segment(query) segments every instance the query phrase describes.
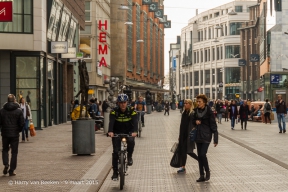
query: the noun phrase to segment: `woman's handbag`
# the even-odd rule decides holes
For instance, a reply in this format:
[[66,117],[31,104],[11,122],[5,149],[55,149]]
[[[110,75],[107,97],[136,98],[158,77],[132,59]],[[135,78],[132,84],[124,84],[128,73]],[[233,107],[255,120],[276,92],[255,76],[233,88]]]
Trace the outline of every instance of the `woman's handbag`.
[[197,137],[197,128],[195,127],[190,131],[189,136],[191,142],[195,142]]
[[36,133],[33,122],[31,122],[30,125],[29,129],[30,131],[30,135],[31,137],[36,136]]
[[178,142],[175,142],[172,147],[170,151],[173,153],[175,153],[178,147]]
[[178,151],[178,146],[170,162],[170,166],[175,168],[179,168],[181,166],[180,163],[180,157]]
[[226,109],[222,108],[220,109],[220,113],[225,113],[226,111]]

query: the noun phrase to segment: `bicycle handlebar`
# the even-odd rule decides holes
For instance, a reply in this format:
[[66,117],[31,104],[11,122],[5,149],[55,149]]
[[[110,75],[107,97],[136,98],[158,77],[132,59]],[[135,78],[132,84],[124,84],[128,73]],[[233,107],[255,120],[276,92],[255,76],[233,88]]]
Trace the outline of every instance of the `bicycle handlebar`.
[[[132,134],[117,134],[115,132],[113,137],[133,137]],[[108,137],[110,137],[108,133],[105,135]]]

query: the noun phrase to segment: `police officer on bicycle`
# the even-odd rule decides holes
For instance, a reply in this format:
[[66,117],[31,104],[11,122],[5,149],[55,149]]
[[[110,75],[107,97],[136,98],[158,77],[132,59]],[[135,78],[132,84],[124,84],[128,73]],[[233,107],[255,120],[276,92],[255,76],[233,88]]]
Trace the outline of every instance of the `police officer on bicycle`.
[[133,136],[127,138],[127,144],[128,160],[128,164],[130,167],[133,163],[132,155],[134,150],[135,142],[135,137],[137,136],[138,128],[137,117],[137,113],[135,112],[133,107],[127,106],[128,100],[128,96],[125,94],[119,94],[117,99],[118,105],[117,107],[112,110],[110,114],[109,128],[108,135],[113,138],[112,139],[113,148],[112,159],[113,173],[112,180],[117,180],[118,178],[118,163],[119,157],[118,153],[121,149],[121,141],[119,137],[113,137],[115,132],[115,134],[130,134]]

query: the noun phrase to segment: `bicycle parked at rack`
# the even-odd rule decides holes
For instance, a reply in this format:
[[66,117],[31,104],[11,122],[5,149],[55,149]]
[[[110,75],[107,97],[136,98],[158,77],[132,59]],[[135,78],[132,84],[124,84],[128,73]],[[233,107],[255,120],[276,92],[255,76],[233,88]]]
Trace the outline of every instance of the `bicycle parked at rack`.
[[137,136],[140,137],[141,137],[142,127],[141,117],[142,113],[144,115],[145,112],[143,111],[135,111],[137,112],[138,124],[138,132]]
[[[131,137],[133,137],[128,134],[114,134],[113,138],[114,137],[119,137],[121,140],[121,149],[118,153],[119,155],[118,168],[118,172],[120,179],[120,190],[122,190],[125,183],[125,176],[127,175],[126,173],[128,169],[127,152],[127,138]],[[107,136],[109,136],[108,133]]]

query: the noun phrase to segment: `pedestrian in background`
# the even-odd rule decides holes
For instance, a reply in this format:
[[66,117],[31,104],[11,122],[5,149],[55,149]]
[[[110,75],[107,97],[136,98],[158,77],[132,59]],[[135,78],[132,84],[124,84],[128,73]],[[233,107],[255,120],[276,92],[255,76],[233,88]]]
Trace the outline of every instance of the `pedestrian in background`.
[[242,105],[240,105],[239,114],[241,122],[241,129],[243,129],[243,121],[244,123],[244,127],[246,131],[247,126],[248,116],[250,115],[249,106],[248,107],[247,102],[248,101],[244,100]]
[[98,110],[98,115],[101,116],[103,116],[104,115],[102,111],[102,101],[99,101],[98,108],[99,112]]
[[230,104],[229,104],[228,100],[225,100],[224,106],[225,110],[224,116],[225,120],[225,123],[227,121],[228,123],[229,119],[228,117]]
[[218,123],[221,124],[222,116],[221,108],[222,110],[223,106],[223,103],[219,100],[221,99],[218,99],[216,105],[216,109],[217,115]]
[[[279,131],[279,133],[282,133],[282,130],[284,134],[286,131],[286,127],[285,118],[287,114],[287,110],[285,101],[283,101],[282,96],[283,95],[278,95],[278,99],[275,103],[277,116]],[[283,127],[281,124],[282,121]]]
[[189,138],[189,134],[195,125],[193,124],[194,116],[194,110],[193,112],[194,107],[192,101],[193,100],[187,99],[184,102],[184,110],[182,114],[180,126],[178,141],[179,140],[178,148],[179,158],[182,166],[177,172],[177,173],[181,173],[186,172],[185,166],[186,164],[187,158],[187,154],[196,160],[198,160],[198,159],[197,155],[192,151],[195,149],[195,142],[191,142]]
[[169,110],[170,106],[168,101],[166,101],[164,106],[165,110],[164,114],[165,116],[167,112],[169,117]]
[[[193,122],[194,126],[196,123],[197,133],[196,142],[197,146],[198,160],[200,176],[200,178],[195,181],[199,182],[208,181],[210,178],[210,170],[207,157],[206,155],[211,141],[212,139],[212,133],[214,136],[214,147],[216,147],[218,143],[218,136],[217,125],[214,117],[212,113],[211,109],[207,104],[208,99],[207,98],[204,94],[201,94],[196,97],[198,106],[199,107],[194,110],[194,118]],[[205,176],[204,171],[205,169],[206,174],[206,178]]]
[[238,113],[237,106],[235,102],[235,100],[231,100],[230,108],[229,109],[231,124],[231,129],[234,130],[235,124],[235,120],[237,120]]
[[269,104],[269,99],[266,99],[266,103],[264,105],[264,111],[265,123],[266,125],[268,121],[266,120],[268,119],[271,125],[270,113],[272,112],[272,108],[270,102]]
[[22,142],[25,142],[25,137],[26,135],[26,140],[29,141],[28,136],[28,132],[29,122],[32,122],[32,115],[30,106],[25,101],[24,97],[22,97],[19,102],[20,103],[20,107],[22,110],[25,124],[24,125],[22,131]]
[[[13,171],[15,171],[17,166],[17,160],[19,141],[19,134],[22,130],[25,123],[23,113],[17,102],[16,104],[16,99],[14,95],[9,93],[8,98],[8,102],[4,104],[3,108],[0,111],[0,124],[2,139],[2,158],[4,167],[3,174],[6,175],[9,171],[9,176],[14,176],[17,174]],[[11,154],[10,165],[9,164],[9,148],[11,148]]]

